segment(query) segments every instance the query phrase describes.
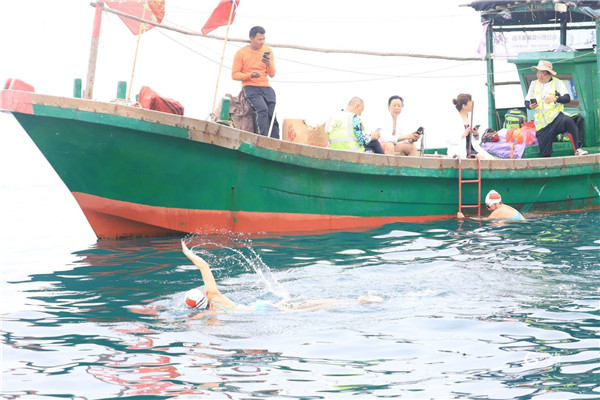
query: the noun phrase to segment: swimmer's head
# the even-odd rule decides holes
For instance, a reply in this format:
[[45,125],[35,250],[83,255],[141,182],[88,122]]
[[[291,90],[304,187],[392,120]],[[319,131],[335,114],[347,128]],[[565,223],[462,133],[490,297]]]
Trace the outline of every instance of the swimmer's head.
[[494,190],[491,190],[487,195],[485,199],[485,202],[488,208],[492,205],[501,203],[502,200],[500,194]]
[[205,294],[200,289],[195,288],[189,290],[186,294],[185,299],[185,303],[190,307],[201,309],[206,309],[208,306],[208,300]]

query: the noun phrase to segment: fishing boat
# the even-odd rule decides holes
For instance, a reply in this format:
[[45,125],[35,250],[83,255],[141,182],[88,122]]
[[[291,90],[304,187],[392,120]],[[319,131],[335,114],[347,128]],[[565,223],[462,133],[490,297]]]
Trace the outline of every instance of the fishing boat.
[[[76,90],[74,97],[60,97],[33,92],[24,82],[13,80],[0,92],[0,110],[12,114],[31,138],[75,198],[99,239],[223,233],[303,233],[336,230],[356,230],[400,222],[423,222],[454,217],[461,208],[471,207],[473,213],[480,213],[482,198],[492,188],[503,194],[503,201],[524,212],[568,212],[600,209],[600,81],[598,77],[599,54],[593,49],[565,52],[539,52],[520,54],[512,61],[518,68],[524,94],[534,74],[529,67],[541,59],[552,61],[560,77],[569,79],[579,96],[566,110],[580,112],[584,121],[584,146],[589,155],[575,156],[570,143],[555,143],[553,158],[539,158],[536,145],[528,148],[521,159],[461,160],[444,157],[444,149],[428,149],[422,156],[412,157],[349,152],[257,135],[216,121],[196,119],[132,106],[123,102],[103,102],[81,97]],[[597,36],[600,31],[600,8],[596,1],[541,2],[475,1],[469,5],[482,13],[482,22],[488,24],[488,51],[489,125],[497,128],[505,111],[495,107],[492,46],[495,32],[513,29],[560,29],[561,34],[568,29],[594,28]]]

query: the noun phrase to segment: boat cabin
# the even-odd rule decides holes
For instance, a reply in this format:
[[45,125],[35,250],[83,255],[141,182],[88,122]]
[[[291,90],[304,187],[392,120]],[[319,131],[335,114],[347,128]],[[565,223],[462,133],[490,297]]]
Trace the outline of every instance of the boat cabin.
[[[564,81],[571,94],[571,102],[565,105],[565,112],[572,114],[579,113],[583,120],[583,147],[592,152],[600,152],[600,82],[598,74],[598,66],[600,58],[596,45],[600,30],[600,1],[561,0],[553,1],[540,0],[516,1],[499,1],[481,0],[470,2],[469,6],[480,12],[482,24],[487,27],[486,34],[486,49],[488,100],[488,125],[495,130],[500,129],[506,113],[509,109],[518,108],[528,113],[528,120],[533,120],[533,111],[526,110],[522,101],[514,107],[506,108],[496,108],[496,86],[520,84],[524,98],[532,81],[536,79],[536,73],[530,69],[541,60],[551,61],[558,78]],[[506,37],[510,35],[520,35],[521,41],[514,49],[525,48],[516,54],[506,53],[507,61],[515,65],[519,76],[519,82],[495,82],[494,63],[497,58],[496,49],[506,44]],[[555,142],[553,148],[553,156],[562,156],[571,155],[573,151],[571,143]],[[522,158],[539,157],[538,146],[529,146]],[[567,43],[575,42],[571,36],[578,35],[579,43],[574,43],[572,49]],[[529,43],[537,36],[543,43]],[[530,47],[539,47],[548,44],[548,48],[531,50]]]

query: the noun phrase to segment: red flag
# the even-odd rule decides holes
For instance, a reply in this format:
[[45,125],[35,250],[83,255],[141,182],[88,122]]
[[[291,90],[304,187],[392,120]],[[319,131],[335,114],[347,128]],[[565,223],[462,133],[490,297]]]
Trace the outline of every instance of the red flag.
[[231,19],[231,23],[233,23],[237,9],[240,0],[220,0],[218,5],[213,12],[201,30],[202,34],[205,35],[220,26],[228,25],[229,21],[229,17],[231,12],[231,8],[233,7],[233,13]]
[[[120,0],[118,1],[108,1],[104,2],[111,8],[152,22],[160,23],[163,19],[165,12],[165,0]],[[137,35],[145,32],[155,27],[123,16],[119,16],[134,35]]]

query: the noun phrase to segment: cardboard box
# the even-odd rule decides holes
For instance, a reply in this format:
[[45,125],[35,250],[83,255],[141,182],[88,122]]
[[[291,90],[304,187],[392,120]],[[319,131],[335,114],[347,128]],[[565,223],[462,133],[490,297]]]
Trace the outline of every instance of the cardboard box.
[[323,147],[328,147],[328,136],[325,131],[325,123],[317,127],[307,125],[305,121],[300,119],[285,119],[283,122],[283,127],[282,136],[283,140],[289,141],[297,143]]

